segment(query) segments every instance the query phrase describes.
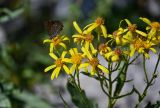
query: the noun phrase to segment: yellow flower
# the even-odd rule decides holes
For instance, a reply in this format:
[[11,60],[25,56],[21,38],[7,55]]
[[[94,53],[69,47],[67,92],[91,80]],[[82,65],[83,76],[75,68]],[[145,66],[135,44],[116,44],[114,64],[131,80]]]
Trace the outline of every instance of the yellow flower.
[[73,24],[75,28],[79,34],[76,34],[72,36],[74,38],[74,42],[81,43],[82,47],[84,45],[88,50],[90,48],[93,52],[91,53],[95,53],[96,50],[94,48],[92,42],[94,38],[94,37],[90,32],[84,31],[82,33],[82,31],[77,23],[77,22],[74,21]]
[[111,48],[106,44],[103,43],[99,45],[98,49],[101,55],[103,55],[111,51]]
[[156,51],[153,47],[155,44],[150,41],[146,40],[146,41],[141,40],[143,39],[138,38],[136,39],[134,39],[130,45],[130,49],[131,53],[130,51],[130,56],[133,56],[136,51],[141,54],[144,54],[146,58],[149,58],[149,54],[148,54],[150,49],[152,51],[155,53],[156,53]]
[[90,73],[91,71],[91,75],[94,75],[97,70],[98,69],[99,69],[105,73],[108,74],[109,70],[107,68],[100,64],[98,58],[94,57],[93,57],[92,53],[89,52],[86,48],[82,47],[81,49],[86,56],[88,60],[89,61],[87,61],[84,63],[80,64],[79,68],[83,68],[87,69],[88,66],[91,66]]
[[119,29],[113,32],[113,35],[109,35],[108,37],[113,38],[115,41],[117,45],[124,45],[128,43],[130,41],[128,39],[130,38],[126,37],[128,36],[123,34],[127,32],[127,29],[119,28]]
[[142,36],[146,37],[147,35],[147,34],[139,30],[137,30],[137,28],[136,24],[132,24],[128,19],[125,19],[125,20],[128,25],[128,29],[127,27],[128,31],[126,34],[126,37],[125,38],[129,40],[131,40],[135,38],[140,35],[141,36]]
[[156,41],[157,39],[160,40],[160,23],[158,22],[151,22],[149,19],[140,17],[140,19],[146,23],[147,24],[149,25],[146,27],[146,30],[150,30],[148,34],[148,38]]
[[69,38],[65,36],[57,36],[52,39],[46,39],[42,42],[45,43],[50,43],[50,53],[52,53],[54,49],[58,46],[61,46],[66,49],[66,44],[65,46],[64,41],[69,40]]
[[83,60],[84,55],[80,53],[78,53],[78,49],[77,48],[73,48],[69,50],[70,56],[71,54],[71,59],[70,63],[72,63],[73,64],[70,69],[70,73],[74,72],[77,68],[78,69],[79,66],[82,62],[82,58]]
[[101,30],[104,37],[106,38],[107,36],[107,31],[105,26],[104,25],[104,19],[100,17],[96,19],[94,23],[89,24],[83,29],[87,29],[88,32],[90,32],[94,30],[95,28],[100,27]]
[[49,54],[55,61],[53,65],[49,66],[46,68],[45,68],[44,72],[48,72],[49,70],[54,69],[52,73],[51,77],[52,81],[53,79],[58,77],[60,71],[63,67],[64,71],[68,74],[71,74],[68,67],[65,65],[65,62],[69,62],[69,59],[64,57],[66,56],[65,55],[68,53],[65,51],[63,52],[62,53],[62,54],[60,58],[59,58],[53,53],[49,53]]
[[110,61],[114,62],[119,61],[120,57],[122,54],[122,53],[121,49],[117,48],[116,47],[114,51],[111,51],[105,54],[105,58],[109,61]]

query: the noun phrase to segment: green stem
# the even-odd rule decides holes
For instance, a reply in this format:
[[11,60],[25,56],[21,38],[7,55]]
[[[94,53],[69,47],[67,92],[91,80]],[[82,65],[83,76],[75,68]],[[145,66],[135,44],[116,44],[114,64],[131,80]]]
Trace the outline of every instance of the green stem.
[[140,55],[139,53],[133,60],[129,62],[129,65],[133,63]]
[[[108,89],[109,95],[111,97],[107,97],[109,98],[108,108],[113,108],[112,100],[113,102],[112,95],[112,74],[110,71],[109,75],[109,79],[108,77],[109,81],[109,91]],[[111,63],[108,63],[108,69],[111,71],[112,71],[112,67]]]
[[[132,91],[129,93],[125,95],[121,95],[120,97],[120,94],[125,84],[126,78],[128,67],[129,66],[128,63],[129,60],[127,60],[123,65],[123,66],[116,78],[112,81],[114,84],[114,81],[117,81],[116,88],[114,92],[114,98],[119,97],[117,98],[121,98],[129,95],[134,92]],[[117,100],[116,98],[113,104],[115,104]]]
[[99,73],[98,72],[98,76],[100,83],[102,91],[109,97],[111,96],[107,93],[107,92],[103,86],[103,79],[101,79],[101,77]]
[[81,90],[80,84],[79,73],[78,69],[76,69],[77,79],[79,89]]
[[156,77],[155,75],[160,61],[160,53],[159,53],[156,65],[154,70],[152,76],[151,80],[147,82],[147,85],[144,90],[142,94],[140,96],[140,94],[137,90],[140,100],[139,98],[139,102],[136,104],[135,108],[138,108],[139,104],[142,102],[146,95],[149,87],[151,86],[153,82]]
[[143,57],[143,67],[146,79],[147,83],[149,82],[149,81],[146,69],[146,60],[144,54]]
[[66,101],[64,99],[59,90],[60,99],[61,98],[65,106],[65,108],[70,108],[70,107]]

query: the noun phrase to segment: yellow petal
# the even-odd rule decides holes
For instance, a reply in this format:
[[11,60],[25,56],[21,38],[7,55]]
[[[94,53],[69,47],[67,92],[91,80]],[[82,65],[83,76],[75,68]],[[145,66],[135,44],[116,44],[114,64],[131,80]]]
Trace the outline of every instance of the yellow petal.
[[137,30],[136,29],[136,33],[146,37],[147,35],[147,34],[141,31]]
[[125,19],[125,20],[128,25],[132,25],[132,23],[127,19]]
[[84,63],[80,64],[81,65],[77,68],[79,69],[88,67],[90,64],[88,63]]
[[76,21],[75,22],[74,20],[73,25],[77,31],[77,32],[81,34],[82,32],[82,31]]
[[149,25],[147,28],[146,26],[146,30],[152,29],[151,28]]
[[155,53],[157,52],[156,49],[152,48],[150,48],[151,51]]
[[64,48],[66,49],[66,45],[65,44],[61,42],[61,43],[58,44],[60,45]]
[[114,55],[113,57],[112,55],[111,61],[114,62],[118,61],[119,60],[119,56],[118,55]]
[[145,57],[148,59],[150,59],[150,57],[148,53],[144,53]]
[[133,56],[136,50],[135,49],[133,45],[131,45],[130,48],[131,52],[130,53],[131,58]]
[[50,65],[52,66],[47,66],[49,67],[45,68],[44,72],[47,72],[52,69],[56,67],[56,65]]
[[49,43],[53,41],[49,39],[46,39],[42,42],[44,43],[49,42]]
[[89,27],[93,25],[95,23],[90,23],[92,24],[87,24],[89,25],[85,26],[83,30],[84,30]]
[[98,27],[98,24],[94,23],[94,24],[90,26],[87,30],[89,32],[90,32],[97,27]]
[[101,27],[102,31],[103,34],[106,39],[107,35],[107,31],[104,25],[99,26]]
[[61,67],[56,67],[58,68],[54,70],[56,74],[56,78],[57,78],[61,69]]
[[105,67],[101,65],[96,66],[104,72],[104,73],[108,74],[109,72],[109,70]]
[[144,53],[144,48],[142,47],[140,48],[139,48],[138,52],[140,53]]
[[70,73],[71,73],[75,72],[76,66],[76,64],[73,64],[70,69]]
[[62,60],[63,62],[72,63],[72,60],[68,58],[63,58]]
[[50,53],[53,53],[54,45],[53,43],[50,43]]
[[93,67],[91,67],[91,72],[90,70],[92,76],[93,75],[95,74],[95,68]]
[[151,29],[149,33],[148,32],[148,37],[150,40],[153,36],[154,38],[156,34],[156,29]]
[[54,53],[49,53],[50,56],[55,60],[59,59],[58,58]]
[[89,50],[89,42],[87,41],[86,40],[85,45],[86,50]]
[[65,65],[63,65],[63,68],[67,74],[71,74],[69,68]]
[[74,54],[75,54],[73,50],[74,49],[70,49],[69,51],[72,57]]
[[107,58],[109,60],[112,55],[113,55],[113,51],[105,54],[105,58]]
[[86,48],[82,47],[82,50],[86,56],[90,59],[92,59],[92,55],[90,53]]
[[140,17],[140,19],[149,25],[151,24],[151,21],[150,20],[146,18]]
[[64,58],[67,53],[67,51],[63,51],[61,57],[62,58]]
[[92,54],[96,54],[97,51],[94,47],[92,43],[90,43],[90,46]]
[[73,48],[74,53],[77,54],[78,54],[78,49],[77,48]]
[[64,37],[62,40],[64,41],[69,40],[69,38],[65,36]]
[[83,38],[85,37],[79,34],[75,34],[77,35],[73,35],[72,37],[77,38]]
[[118,37],[116,37],[116,44],[119,45],[121,44],[120,38]]
[[57,69],[56,67],[52,73],[51,78],[52,81],[55,77],[57,78],[61,69],[61,67],[57,67]]

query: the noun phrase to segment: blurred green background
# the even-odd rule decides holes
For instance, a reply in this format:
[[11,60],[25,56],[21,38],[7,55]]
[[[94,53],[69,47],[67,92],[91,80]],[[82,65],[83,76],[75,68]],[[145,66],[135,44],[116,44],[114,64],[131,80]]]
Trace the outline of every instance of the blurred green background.
[[105,18],[105,24],[108,29],[108,33],[111,33],[118,28],[119,23],[122,19],[127,18],[133,22],[143,26],[143,24],[137,19],[140,17],[146,17],[152,20],[160,20],[160,0],[0,0],[0,108],[64,108],[61,99],[61,103],[56,103],[58,102],[51,98],[58,98],[56,97],[48,97],[55,94],[58,96],[58,91],[64,92],[63,87],[57,85],[52,83],[54,82],[50,80],[50,73],[43,73],[44,68],[52,63],[48,55],[48,46],[43,44],[43,39],[49,38],[44,27],[44,21],[52,19],[53,20],[59,20],[64,23],[64,28],[63,33],[71,37],[74,31],[72,23],[75,19],[80,25],[82,27],[91,22],[99,16]]

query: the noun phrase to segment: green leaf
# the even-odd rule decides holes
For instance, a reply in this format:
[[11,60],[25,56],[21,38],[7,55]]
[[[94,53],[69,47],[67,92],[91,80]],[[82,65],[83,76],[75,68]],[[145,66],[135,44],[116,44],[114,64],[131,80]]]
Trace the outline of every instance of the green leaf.
[[144,107],[147,108],[160,108],[160,101],[158,101],[154,104],[151,104],[149,101],[148,104]]
[[72,79],[69,79],[67,83],[67,88],[71,96],[72,100],[73,103],[79,108],[96,108],[96,105],[93,104],[93,102],[90,102],[92,101],[88,99],[86,95],[84,90],[80,90]]
[[5,95],[1,94],[0,95],[0,108],[11,108],[11,104],[10,101]]
[[39,97],[32,94],[26,91],[21,92],[16,90],[14,91],[13,92],[13,96],[18,99],[25,102],[27,106],[30,106],[32,108],[54,108],[54,107],[50,105],[46,102],[39,98]]
[[119,72],[117,79],[116,90],[115,88],[114,96],[118,96],[120,93],[125,83],[126,79],[127,70],[128,66],[127,64],[124,64],[122,68]]

